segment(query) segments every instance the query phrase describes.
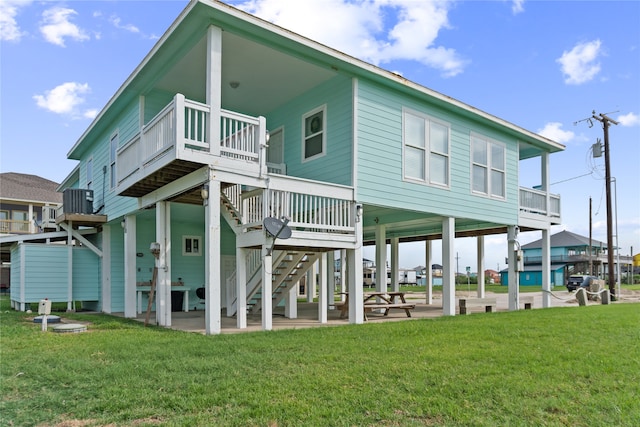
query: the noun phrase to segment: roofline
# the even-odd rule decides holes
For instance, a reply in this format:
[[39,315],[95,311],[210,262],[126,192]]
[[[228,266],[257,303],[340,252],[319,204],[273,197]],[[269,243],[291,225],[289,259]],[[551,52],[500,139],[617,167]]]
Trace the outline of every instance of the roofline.
[[397,74],[344,53],[267,21],[229,5],[216,0],[190,0],[190,2],[160,38],[149,52],[110,99],[68,152],[67,157],[72,158],[73,153],[115,102],[155,55],[194,8],[201,4],[217,10],[239,20],[246,22],[329,56],[358,69],[407,87],[415,91],[431,97],[477,116],[552,147],[557,151],[561,151],[565,149],[564,145],[540,135],[458,100],[409,80]]

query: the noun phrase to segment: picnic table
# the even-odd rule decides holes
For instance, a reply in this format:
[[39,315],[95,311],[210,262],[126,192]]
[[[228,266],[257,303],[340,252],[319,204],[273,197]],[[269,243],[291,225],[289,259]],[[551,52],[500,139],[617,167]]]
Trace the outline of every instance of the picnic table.
[[[404,309],[407,317],[411,317],[411,313],[410,310],[415,308],[415,304],[406,302],[405,297],[405,292],[395,291],[389,292],[367,292],[363,294],[364,312],[364,321],[368,320],[366,313],[376,309],[384,310],[384,316],[387,316],[391,309]],[[335,304],[336,308],[340,308],[341,311],[340,318],[345,318],[348,313],[349,307],[349,293],[344,293],[346,297],[344,301]]]

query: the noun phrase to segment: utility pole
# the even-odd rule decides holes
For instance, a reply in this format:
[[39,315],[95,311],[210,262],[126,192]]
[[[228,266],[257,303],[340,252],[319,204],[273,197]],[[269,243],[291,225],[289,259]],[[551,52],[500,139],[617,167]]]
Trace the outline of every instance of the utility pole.
[[618,122],[601,113],[598,116],[593,110],[592,118],[602,123],[604,134],[605,175],[606,187],[607,230],[608,270],[608,277],[607,277],[611,299],[615,301],[617,299],[615,293],[615,276],[614,259],[613,254],[614,250],[612,226],[612,208],[611,185],[610,159],[609,144],[609,137],[608,133],[610,122],[617,126]]

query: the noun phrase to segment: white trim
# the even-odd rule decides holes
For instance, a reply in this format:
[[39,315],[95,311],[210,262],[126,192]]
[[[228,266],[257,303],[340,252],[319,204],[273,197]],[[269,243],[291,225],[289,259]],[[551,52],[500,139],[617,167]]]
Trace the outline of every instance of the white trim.
[[[469,173],[471,194],[476,196],[483,197],[495,200],[507,200],[507,195],[506,191],[507,183],[507,144],[479,133],[471,131],[469,137],[469,156],[470,164]],[[486,142],[486,164],[484,165],[477,163],[480,166],[484,167],[487,173],[486,180],[486,192],[478,191],[474,189],[473,169],[476,164],[473,157],[474,139],[480,140]],[[502,185],[503,196],[492,194],[492,187],[491,172],[495,170],[501,171],[504,177]],[[503,152],[503,162],[504,170],[495,169],[492,164],[492,159],[491,150],[492,146],[498,146],[502,148]]]
[[[322,105],[302,115],[301,128],[301,162],[304,163],[320,158],[326,155],[327,127],[327,104]],[[322,129],[307,136],[306,133],[306,119],[321,112],[322,112]],[[307,139],[320,135],[322,139],[321,140],[322,147],[321,152],[306,158],[306,143]]]
[[[116,129],[111,135],[109,139],[109,153],[108,157],[109,159],[109,189],[112,193],[117,186],[117,152],[119,147],[120,141],[120,134],[119,129]],[[112,145],[115,139],[115,149],[114,151]],[[103,202],[104,205],[104,199]]]
[[[203,245],[202,247],[203,241],[202,236],[188,235],[182,235],[182,256],[202,256]],[[191,250],[187,252],[187,241],[191,239]],[[198,248],[194,251],[194,247]],[[194,245],[194,242],[198,243]]]
[[[440,188],[447,189],[451,189],[451,124],[448,122],[430,115],[404,106],[401,113],[402,129],[401,135],[402,153],[402,180],[408,182]],[[425,121],[425,143],[424,148],[418,147],[414,148],[423,149],[425,154],[424,161],[425,174],[424,179],[406,176],[406,150],[407,145],[405,131],[406,117],[407,113]],[[447,128],[447,152],[445,153],[434,151],[430,140],[430,123],[435,123]],[[429,165],[432,154],[446,157],[446,183],[434,182],[431,177],[431,173]]]

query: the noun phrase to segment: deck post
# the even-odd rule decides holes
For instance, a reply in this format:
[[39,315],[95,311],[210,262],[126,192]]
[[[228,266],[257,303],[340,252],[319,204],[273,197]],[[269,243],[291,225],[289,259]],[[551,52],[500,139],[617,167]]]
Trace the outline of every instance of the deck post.
[[319,323],[327,323],[327,308],[328,298],[327,275],[327,256],[326,251],[320,255],[318,263],[319,267],[319,279],[318,302],[318,319]]
[[262,330],[272,330],[272,270],[273,266],[272,261],[272,257],[269,244],[265,243],[262,247],[262,266],[261,270],[262,278]]
[[206,72],[206,103],[210,107],[208,127],[209,131],[208,140],[211,154],[215,156],[220,156],[220,117],[222,105],[221,101],[222,81],[222,29],[216,26],[210,25],[207,31],[207,56],[206,61],[207,65]]
[[285,317],[292,319],[297,319],[297,290],[298,285],[296,284],[288,290],[285,299]]
[[484,236],[477,236],[477,298],[485,298],[485,284],[484,261]]
[[377,225],[375,231],[376,261],[376,291],[381,292],[385,292],[387,289],[387,285],[386,281],[387,277],[387,268],[386,270],[387,260],[386,235],[386,229],[385,225]]
[[208,198],[204,201],[205,207],[205,321],[206,335],[217,334],[221,332],[221,272],[220,244],[221,240],[220,219],[220,204],[219,200],[221,190],[220,181],[209,178],[208,185]]
[[516,226],[508,226],[507,230],[508,248],[508,308],[511,312],[519,309],[519,273],[517,269],[516,249],[517,247],[517,235]]
[[455,263],[455,219],[451,217],[443,218],[442,225],[442,249],[443,271],[442,297],[443,307],[443,314],[453,316],[456,314],[455,301],[455,273],[454,269]]
[[432,258],[432,240],[425,240],[425,278],[426,300],[426,305],[433,305],[433,281]]
[[398,292],[399,290],[399,237],[393,237],[390,239],[391,243],[391,290]]
[[356,245],[354,249],[346,249],[348,282],[349,302],[349,323],[354,324],[364,324],[363,282],[363,268],[362,245],[362,207],[354,203],[352,207],[351,217],[354,218]]
[[123,220],[124,222],[124,277],[125,281],[124,310],[124,316],[127,318],[136,318],[136,245],[137,224],[135,215],[126,215]]
[[237,327],[239,329],[245,329],[247,326],[247,297],[246,293],[247,273],[246,268],[248,251],[245,249],[237,247],[236,250],[236,305]]
[[547,308],[551,307],[551,259],[550,252],[551,254],[550,241],[550,229],[543,229],[542,232],[542,272],[542,304],[543,308]]
[[171,289],[170,270],[171,250],[170,203],[165,201],[161,201],[156,203],[156,240],[160,245],[160,250],[159,255],[155,262],[158,271],[156,281],[156,318],[158,325],[167,327],[171,326]]

